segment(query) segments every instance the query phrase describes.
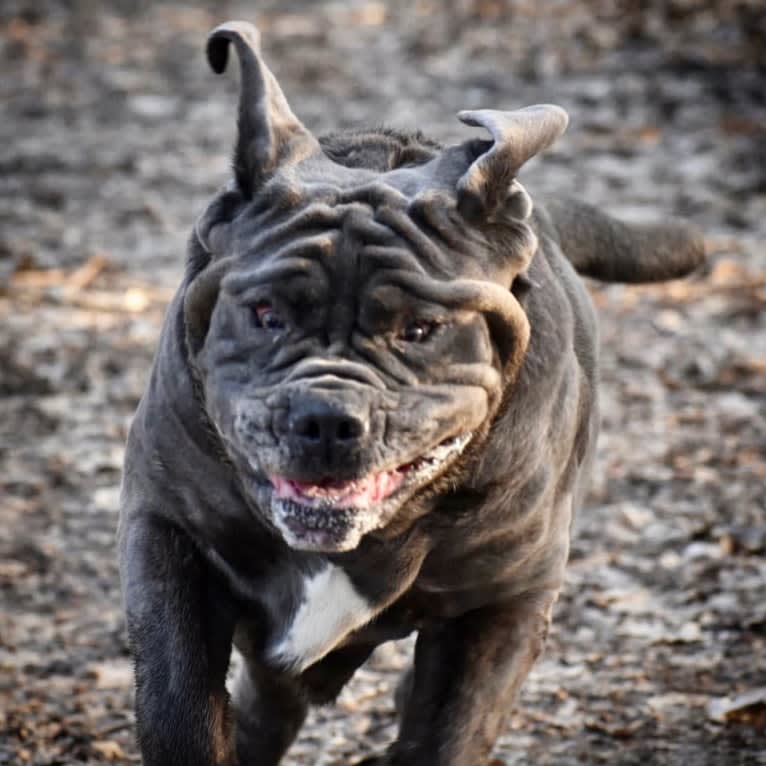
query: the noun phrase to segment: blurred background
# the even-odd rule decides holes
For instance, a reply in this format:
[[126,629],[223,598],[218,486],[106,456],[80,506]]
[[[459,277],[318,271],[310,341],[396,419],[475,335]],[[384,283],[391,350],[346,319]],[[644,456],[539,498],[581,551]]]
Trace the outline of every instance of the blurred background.
[[[237,94],[237,74],[216,77],[207,69],[202,51],[208,30],[231,17],[257,22],[266,55],[296,113],[315,132],[379,124],[421,129],[448,142],[473,134],[454,117],[461,108],[513,108],[544,101],[562,104],[571,114],[570,130],[554,149],[525,167],[521,179],[541,201],[549,191],[566,192],[635,221],[683,215],[705,230],[711,256],[708,268],[692,279],[658,287],[591,286],[602,322],[603,430],[593,491],[578,520],[569,575],[546,654],[531,676],[498,750],[499,764],[568,766],[576,764],[766,764],[766,130],[766,3],[762,0],[491,0],[360,2],[128,2],[124,0],[4,0],[0,6],[0,724],[0,765],[137,764],[132,728],[131,671],[121,614],[114,543],[123,442],[150,365],[162,314],[182,271],[186,238],[205,201],[227,178]],[[382,648],[334,706],[315,712],[287,759],[289,766],[343,766],[384,746],[396,732],[390,691],[407,659],[406,644]]]

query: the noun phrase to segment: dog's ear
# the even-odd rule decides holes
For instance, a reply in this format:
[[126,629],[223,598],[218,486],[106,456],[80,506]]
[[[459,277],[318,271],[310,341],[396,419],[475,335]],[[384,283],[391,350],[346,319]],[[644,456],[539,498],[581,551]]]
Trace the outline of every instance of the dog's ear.
[[258,30],[248,22],[232,21],[220,25],[209,34],[206,50],[208,61],[214,72],[221,74],[226,70],[229,45],[233,44],[239,57],[241,76],[239,101],[238,136],[234,157],[234,169],[238,186],[245,197],[251,197],[254,190],[281,165],[295,163],[320,150],[318,142],[292,112],[283,93],[274,76],[261,59]]
[[568,115],[562,108],[552,105],[537,105],[510,112],[491,110],[461,111],[457,117],[467,125],[483,127],[488,130],[492,138],[487,147],[473,162],[457,183],[457,195],[458,209],[465,218],[474,221],[482,220],[493,221],[502,215],[523,219],[531,214],[532,204],[523,187],[514,177],[525,162],[554,143],[567,127]]

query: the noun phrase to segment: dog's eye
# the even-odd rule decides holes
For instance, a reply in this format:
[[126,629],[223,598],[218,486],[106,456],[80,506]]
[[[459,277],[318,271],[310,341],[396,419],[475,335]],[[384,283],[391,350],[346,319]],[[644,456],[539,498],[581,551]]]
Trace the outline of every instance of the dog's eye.
[[280,330],[285,328],[285,323],[276,311],[272,308],[270,304],[265,303],[256,305],[254,311],[254,315],[257,326],[261,327],[268,330]]
[[397,337],[403,341],[409,343],[417,343],[424,342],[431,335],[438,325],[437,322],[426,320],[412,320],[406,324]]

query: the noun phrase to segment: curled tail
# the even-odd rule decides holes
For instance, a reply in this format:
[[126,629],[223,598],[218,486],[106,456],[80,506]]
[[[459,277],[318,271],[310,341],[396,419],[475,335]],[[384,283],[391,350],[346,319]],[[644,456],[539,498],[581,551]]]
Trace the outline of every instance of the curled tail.
[[629,224],[617,220],[589,205],[571,200],[562,199],[546,205],[549,218],[562,250],[579,273],[604,281],[633,283],[662,281],[682,277],[703,263],[705,256],[705,245],[701,234],[689,225],[676,221],[654,224]]

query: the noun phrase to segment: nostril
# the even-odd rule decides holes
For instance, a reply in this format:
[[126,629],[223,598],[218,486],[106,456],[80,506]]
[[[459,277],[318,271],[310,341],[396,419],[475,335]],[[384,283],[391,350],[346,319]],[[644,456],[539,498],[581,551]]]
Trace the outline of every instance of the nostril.
[[318,419],[314,417],[305,417],[300,419],[296,422],[295,429],[295,434],[310,441],[316,441],[320,440],[322,433],[321,425]]
[[335,412],[309,412],[292,419],[290,429],[293,435],[305,442],[318,443],[323,441],[339,443],[352,441],[360,438],[365,433],[366,427],[364,421],[352,415]]
[[363,433],[363,424],[359,420],[352,418],[341,418],[337,424],[336,433],[336,438],[340,441],[346,441],[359,438]]

